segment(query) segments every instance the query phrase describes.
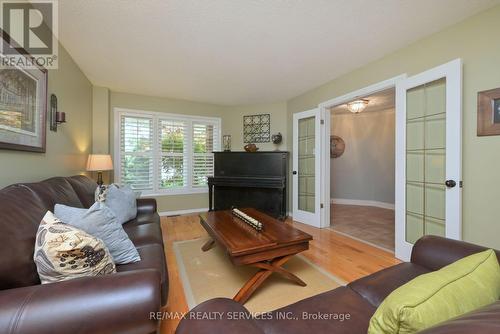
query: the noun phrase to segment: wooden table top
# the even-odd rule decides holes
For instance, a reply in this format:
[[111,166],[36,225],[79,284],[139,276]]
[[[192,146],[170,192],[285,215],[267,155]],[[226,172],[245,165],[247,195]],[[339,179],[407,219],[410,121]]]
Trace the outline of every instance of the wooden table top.
[[239,256],[292,245],[305,242],[312,240],[312,236],[292,226],[271,217],[255,209],[250,208],[240,209],[240,210],[259,221],[263,224],[263,229],[260,233],[232,214],[230,210],[214,211],[200,214],[200,218],[201,223],[213,239],[218,243],[223,245],[230,256]]

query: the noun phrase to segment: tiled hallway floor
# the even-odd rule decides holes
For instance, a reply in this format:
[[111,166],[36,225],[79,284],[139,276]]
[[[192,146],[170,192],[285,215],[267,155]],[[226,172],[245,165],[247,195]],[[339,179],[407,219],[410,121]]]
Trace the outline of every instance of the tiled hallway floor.
[[333,230],[373,244],[394,252],[394,210],[368,206],[349,205],[331,204],[331,220],[330,225]]

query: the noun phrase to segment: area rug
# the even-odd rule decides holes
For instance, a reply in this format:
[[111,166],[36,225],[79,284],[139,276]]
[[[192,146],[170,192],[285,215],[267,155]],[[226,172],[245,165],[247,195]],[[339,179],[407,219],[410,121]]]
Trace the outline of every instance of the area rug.
[[[219,297],[233,298],[234,296],[244,284],[259,269],[245,266],[234,266],[221,248],[216,246],[207,252],[202,252],[201,247],[208,239],[202,238],[193,240],[174,242],[174,249],[186,299],[190,309],[206,300]],[[307,283],[307,287],[302,287],[276,273],[266,280],[244,305],[251,312],[267,312],[287,305],[303,299],[338,287],[346,283],[312,263],[303,256],[297,254],[283,266]]]

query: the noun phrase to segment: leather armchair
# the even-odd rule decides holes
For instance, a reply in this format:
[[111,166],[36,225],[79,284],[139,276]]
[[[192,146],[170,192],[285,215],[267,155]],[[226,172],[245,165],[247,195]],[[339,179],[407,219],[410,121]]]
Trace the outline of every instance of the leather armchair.
[[[438,270],[445,266],[450,264],[464,257],[486,250],[488,248],[477,245],[461,241],[428,235],[421,238],[416,242],[412,250],[411,261],[413,263],[424,267],[432,271]],[[500,251],[496,250],[497,259],[500,261]]]

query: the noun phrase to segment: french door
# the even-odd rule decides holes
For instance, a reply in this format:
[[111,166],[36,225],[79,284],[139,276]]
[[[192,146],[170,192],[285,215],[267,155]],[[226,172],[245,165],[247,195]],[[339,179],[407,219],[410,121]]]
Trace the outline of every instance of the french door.
[[320,228],[320,218],[321,220],[320,203],[321,199],[320,192],[320,160],[321,138],[320,131],[321,125],[319,108],[293,114],[293,155],[292,160],[293,170],[292,174],[293,188],[293,220]]
[[403,260],[409,260],[413,244],[423,235],[436,235],[461,240],[461,136],[462,62],[458,59],[400,81],[396,87],[396,197],[395,256]]

